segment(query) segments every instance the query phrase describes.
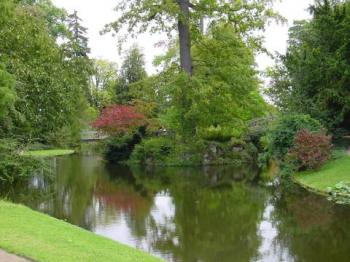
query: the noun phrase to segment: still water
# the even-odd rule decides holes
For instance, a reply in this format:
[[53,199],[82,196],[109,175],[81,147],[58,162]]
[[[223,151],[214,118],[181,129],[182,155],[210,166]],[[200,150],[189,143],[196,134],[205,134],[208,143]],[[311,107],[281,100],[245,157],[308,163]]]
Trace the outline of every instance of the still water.
[[309,262],[350,261],[350,208],[337,206],[324,199],[299,189],[284,187],[268,187],[245,183],[231,182],[235,179],[255,173],[249,169],[217,168],[163,168],[149,169],[108,166],[100,158],[93,156],[71,156],[54,159],[49,163],[54,174],[54,179],[44,179],[39,175],[29,182],[1,192],[3,196],[99,234],[137,248],[147,251],[168,261],[200,262],[253,261],[305,261]]

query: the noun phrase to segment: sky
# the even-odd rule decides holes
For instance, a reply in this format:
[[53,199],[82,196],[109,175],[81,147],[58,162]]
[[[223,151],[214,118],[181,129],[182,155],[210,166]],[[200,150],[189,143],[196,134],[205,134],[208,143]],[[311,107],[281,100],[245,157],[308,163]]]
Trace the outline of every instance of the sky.
[[[118,14],[113,10],[120,0],[52,0],[56,6],[64,8],[71,14],[75,9],[83,21],[82,25],[88,28],[89,46],[91,49],[91,57],[96,58],[109,60],[121,65],[123,57],[123,51],[120,53],[118,49],[118,36],[113,37],[111,34],[104,35],[100,35],[100,32],[106,24],[115,20]],[[313,0],[283,0],[275,5],[275,9],[288,20],[288,24],[284,25],[278,25],[274,24],[270,25],[264,33],[266,40],[265,45],[270,52],[275,53],[275,52],[284,53],[287,46],[288,32],[288,28],[292,25],[294,20],[309,19],[309,14],[307,10],[308,6],[313,3]],[[136,42],[142,49],[145,55],[146,65],[146,69],[149,74],[157,73],[153,66],[152,62],[154,57],[165,52],[164,48],[154,45],[159,42],[167,39],[165,35],[157,34],[158,35],[142,34],[136,39],[129,39],[125,46],[126,48]],[[270,58],[265,55],[259,55],[256,60],[260,70],[264,70],[266,67],[273,66],[274,62]]]

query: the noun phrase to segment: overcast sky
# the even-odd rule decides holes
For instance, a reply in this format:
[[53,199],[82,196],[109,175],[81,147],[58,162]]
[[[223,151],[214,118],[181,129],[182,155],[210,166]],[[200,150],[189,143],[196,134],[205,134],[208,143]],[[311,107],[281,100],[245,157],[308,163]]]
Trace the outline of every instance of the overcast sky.
[[[70,13],[76,10],[83,21],[83,25],[88,28],[89,45],[91,49],[91,56],[95,58],[101,58],[116,62],[120,65],[123,54],[118,54],[117,42],[118,38],[110,35],[100,35],[99,32],[106,24],[116,19],[117,14],[113,9],[120,0],[53,0],[54,4],[59,7],[63,7]],[[288,19],[288,25],[273,25],[269,26],[265,33],[266,39],[266,46],[271,53],[277,51],[282,53],[285,51],[288,37],[288,27],[292,24],[294,20],[309,19],[309,14],[307,11],[308,6],[313,3],[313,0],[282,0],[281,3],[277,3],[275,7],[284,17]],[[151,35],[145,34],[138,37],[138,39],[130,40],[129,45],[135,42],[142,48],[145,55],[147,70],[150,73],[154,73],[155,69],[153,68],[152,63],[154,56],[164,53],[164,48],[155,47],[155,43],[167,38],[161,35]],[[268,57],[262,55],[257,58],[257,62],[261,70],[274,64]]]

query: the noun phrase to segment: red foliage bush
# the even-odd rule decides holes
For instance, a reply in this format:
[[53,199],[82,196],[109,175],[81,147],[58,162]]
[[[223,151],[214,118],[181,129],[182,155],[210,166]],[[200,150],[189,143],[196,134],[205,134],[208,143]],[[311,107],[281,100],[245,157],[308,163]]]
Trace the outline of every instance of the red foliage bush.
[[299,164],[299,169],[316,169],[320,167],[324,164],[330,159],[332,146],[331,141],[331,136],[326,136],[325,131],[315,132],[311,132],[304,129],[299,131],[296,135],[294,139],[294,146],[291,150],[290,154],[294,155]]
[[92,124],[92,128],[100,129],[109,133],[124,133],[129,131],[136,127],[138,127],[144,124],[144,115],[137,112],[133,106],[125,105],[113,105],[105,108],[102,112],[99,118],[95,120]]

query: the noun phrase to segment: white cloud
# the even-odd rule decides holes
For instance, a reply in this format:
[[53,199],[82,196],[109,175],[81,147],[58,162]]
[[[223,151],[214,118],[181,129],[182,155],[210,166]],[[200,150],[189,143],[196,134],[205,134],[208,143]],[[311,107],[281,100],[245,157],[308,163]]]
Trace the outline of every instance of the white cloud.
[[[110,60],[116,62],[120,65],[122,57],[118,53],[117,42],[119,38],[108,35],[101,36],[99,32],[103,29],[104,25],[115,20],[118,14],[113,10],[119,0],[53,0],[53,3],[57,6],[65,8],[69,12],[78,11],[78,15],[83,19],[83,25],[88,28],[89,45],[91,49],[91,56],[97,58],[101,58]],[[270,52],[284,52],[286,48],[288,36],[288,28],[294,20],[308,19],[309,15],[307,9],[309,5],[313,3],[313,0],[282,0],[281,3],[276,4],[276,8],[282,15],[288,19],[288,25],[283,26],[274,24],[268,27],[265,33],[266,39],[266,46]],[[164,50],[153,45],[166,37],[161,35],[154,35],[144,34],[127,44],[131,46],[134,42],[138,43],[141,48],[142,46],[146,58],[147,70],[150,74],[155,72],[152,63],[154,56],[161,54]],[[273,65],[273,61],[264,55],[261,55],[256,58],[260,68],[263,69],[267,67]]]

